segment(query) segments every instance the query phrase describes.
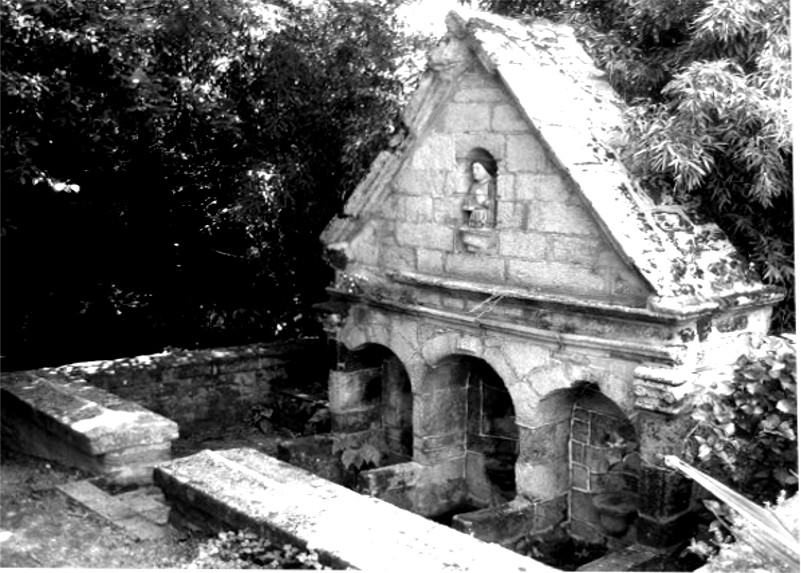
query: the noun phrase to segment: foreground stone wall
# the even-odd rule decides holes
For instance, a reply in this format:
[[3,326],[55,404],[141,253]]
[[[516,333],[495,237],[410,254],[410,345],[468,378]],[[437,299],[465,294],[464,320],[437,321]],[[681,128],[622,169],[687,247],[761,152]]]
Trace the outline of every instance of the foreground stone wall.
[[316,340],[284,342],[192,351],[175,351],[123,359],[77,363],[51,369],[41,370],[39,374],[62,374],[83,379],[96,386],[177,422],[183,431],[190,431],[196,427],[222,421],[243,421],[254,405],[269,403],[273,390],[280,388],[303,388],[317,384],[325,389],[328,368],[325,346]]

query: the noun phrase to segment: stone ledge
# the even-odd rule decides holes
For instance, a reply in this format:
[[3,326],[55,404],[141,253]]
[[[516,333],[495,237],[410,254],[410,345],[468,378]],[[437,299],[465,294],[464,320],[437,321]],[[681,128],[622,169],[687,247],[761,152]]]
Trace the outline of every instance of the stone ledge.
[[106,474],[111,480],[127,483],[148,483],[153,464],[170,459],[171,442],[179,436],[178,424],[140,406],[90,385],[84,381],[64,375],[48,374],[45,378],[34,371],[7,373],[0,382],[4,444],[41,457],[57,460],[93,473]]
[[[199,521],[196,525],[250,530],[318,551],[323,562],[340,567],[375,570],[424,570],[487,571],[498,570],[546,573],[555,569],[492,544],[485,543],[379,500],[363,496],[251,449],[235,449],[219,452],[203,451],[195,455],[158,466],[155,471],[155,482],[162,488],[176,515],[172,522],[179,522],[189,516]],[[180,516],[181,507],[188,510]]]

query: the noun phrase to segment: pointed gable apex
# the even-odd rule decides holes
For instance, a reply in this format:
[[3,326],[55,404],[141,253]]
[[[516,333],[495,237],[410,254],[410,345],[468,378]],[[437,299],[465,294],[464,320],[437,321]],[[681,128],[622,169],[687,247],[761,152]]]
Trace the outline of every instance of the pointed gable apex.
[[[591,268],[597,271],[597,260],[617,260],[606,269],[605,291],[614,295],[615,281],[647,285],[649,307],[677,314],[718,306],[725,299],[746,303],[756,298],[779,299],[781,295],[760,283],[717,226],[694,220],[678,206],[658,206],[638,187],[617,157],[613,142],[622,140],[622,103],[575,39],[569,26],[547,23],[524,25],[488,14],[466,19],[454,11],[448,15],[448,37],[431,55],[431,65],[404,114],[409,136],[395,149],[381,154],[345,206],[345,217],[333,220],[321,238],[331,248],[346,249],[372,215],[386,211],[420,213],[419,222],[393,221],[398,232],[438,241],[444,248],[436,257],[422,245],[400,246],[417,251],[401,253],[400,260],[417,261],[413,271],[456,275],[474,272],[473,278],[540,289],[542,277],[557,290],[570,283],[570,275],[588,266],[560,264],[553,251],[574,246],[578,255],[592,250],[590,243],[564,233],[546,243],[537,235],[503,227],[511,217],[527,217],[523,229],[539,216],[540,230],[547,235],[549,226],[558,225],[560,218],[585,213],[612,253],[594,252]],[[460,121],[474,129],[473,139],[492,148],[493,122],[506,121],[507,127],[526,123],[531,129],[514,136],[507,128],[501,155],[506,173],[498,173],[498,256],[516,249],[541,249],[543,260],[505,261],[447,252],[448,235],[441,226],[450,224],[455,252],[459,251],[458,222],[437,217],[437,204],[448,205],[447,192],[434,190],[426,201],[396,195],[397,181],[410,176],[405,170],[414,170],[416,161],[438,161],[450,151],[453,157],[452,165],[433,165],[441,171],[454,170],[469,146],[469,135],[461,136],[446,129],[438,137],[437,124]],[[495,78],[511,104],[489,117],[478,105],[474,117],[462,115],[452,98],[476,58],[483,73]],[[524,208],[505,199],[536,190],[552,189],[524,173],[513,173],[515,164],[542,160],[545,156],[554,173],[537,172],[536,177],[555,176],[574,197],[542,212],[542,196]],[[486,89],[488,95],[497,87],[488,84],[474,89]],[[452,200],[448,208],[458,212],[458,205]],[[437,261],[419,267],[421,259]],[[502,210],[517,209],[522,212],[508,214]],[[540,155],[526,150],[541,147]],[[602,280],[587,274],[586,281]],[[516,136],[522,144],[510,146]],[[522,183],[525,174],[530,185]]]

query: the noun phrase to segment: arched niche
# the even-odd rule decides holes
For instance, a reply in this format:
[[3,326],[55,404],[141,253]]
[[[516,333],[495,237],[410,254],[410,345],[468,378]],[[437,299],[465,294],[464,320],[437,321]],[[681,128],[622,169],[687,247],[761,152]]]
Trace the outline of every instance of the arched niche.
[[351,351],[340,353],[340,371],[331,376],[329,384],[329,395],[333,420],[334,432],[355,432],[380,428],[388,448],[387,463],[411,460],[412,454],[412,398],[411,383],[404,364],[388,347],[367,343]]
[[464,494],[466,503],[476,508],[499,505],[516,497],[516,475],[515,468],[518,452],[518,433],[513,402],[504,382],[494,369],[485,361],[477,357],[454,354],[441,359],[430,369],[423,381],[422,390],[417,397],[419,408],[415,409],[416,456],[422,461],[431,465],[444,460],[464,460],[465,489]]

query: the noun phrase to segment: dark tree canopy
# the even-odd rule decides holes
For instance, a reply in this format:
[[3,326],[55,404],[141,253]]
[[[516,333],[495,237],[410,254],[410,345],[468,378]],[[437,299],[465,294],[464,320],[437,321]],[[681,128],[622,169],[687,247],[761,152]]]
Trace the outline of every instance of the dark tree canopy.
[[8,369],[158,351],[166,346],[193,347],[243,343],[311,332],[315,326],[305,309],[324,296],[330,273],[319,255],[318,236],[377,152],[393,134],[404,86],[394,72],[413,45],[395,26],[392,3],[329,2],[265,4],[249,0],[19,1],[2,3],[2,184],[3,368]]

